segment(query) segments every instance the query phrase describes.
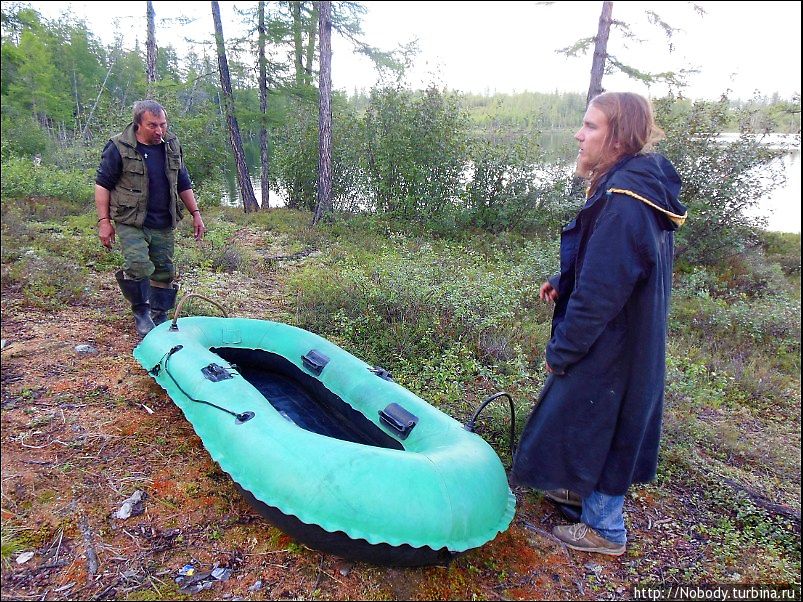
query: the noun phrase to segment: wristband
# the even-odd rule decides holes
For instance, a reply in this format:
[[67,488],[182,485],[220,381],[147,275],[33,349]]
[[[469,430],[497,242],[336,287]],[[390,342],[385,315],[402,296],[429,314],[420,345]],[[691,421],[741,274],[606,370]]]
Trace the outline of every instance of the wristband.
[[198,209],[191,211],[191,214],[200,213],[200,210]]
[[111,221],[109,217],[101,217],[97,222],[98,225],[102,220],[107,220]]

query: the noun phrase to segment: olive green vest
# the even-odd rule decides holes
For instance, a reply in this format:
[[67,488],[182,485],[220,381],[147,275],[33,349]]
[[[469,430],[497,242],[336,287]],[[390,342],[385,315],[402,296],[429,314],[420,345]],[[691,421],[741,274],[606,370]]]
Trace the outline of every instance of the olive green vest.
[[[121,133],[111,138],[122,158],[122,169],[120,178],[110,195],[110,216],[115,222],[141,228],[146,218],[148,206],[148,174],[144,160],[136,148],[137,143],[133,122]],[[169,184],[171,200],[169,204],[173,228],[183,216],[183,204],[177,192],[179,170],[182,164],[182,154],[180,145],[175,135],[168,133],[165,137],[166,164],[165,171]]]

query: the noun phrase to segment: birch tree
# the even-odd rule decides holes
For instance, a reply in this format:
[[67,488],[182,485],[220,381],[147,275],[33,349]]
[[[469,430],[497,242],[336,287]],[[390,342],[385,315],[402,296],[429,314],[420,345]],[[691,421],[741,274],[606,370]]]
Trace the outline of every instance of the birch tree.
[[332,125],[331,92],[332,87],[331,76],[331,32],[332,28],[331,11],[331,2],[325,0],[317,3],[319,7],[320,57],[319,90],[319,164],[317,202],[312,224],[316,224],[322,219],[324,215],[332,211],[332,201],[331,197],[332,183],[332,152],[331,131]]
[[270,173],[269,166],[269,153],[267,123],[268,97],[267,80],[266,40],[267,39],[265,21],[265,0],[260,0],[258,4],[258,56],[259,70],[260,122],[260,148],[261,170],[261,198],[263,210],[269,209],[270,205],[269,177]]
[[153,98],[154,86],[156,79],[157,49],[155,35],[155,13],[152,0],[147,0],[147,40],[146,44],[147,54],[146,64],[147,84],[147,98]]
[[250,179],[238,123],[234,111],[234,102],[230,76],[225,50],[225,46],[220,15],[219,3],[214,0],[211,3],[215,32],[215,38],[221,87],[221,99],[228,127],[230,142],[236,166],[238,182],[245,212],[249,212],[259,210],[252,184]]

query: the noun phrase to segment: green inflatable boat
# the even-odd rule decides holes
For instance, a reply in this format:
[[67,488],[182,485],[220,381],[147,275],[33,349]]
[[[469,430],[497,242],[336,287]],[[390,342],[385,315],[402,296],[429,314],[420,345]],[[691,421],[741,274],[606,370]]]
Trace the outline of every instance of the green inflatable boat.
[[516,506],[502,465],[495,451],[480,437],[389,378],[387,372],[371,366],[313,333],[282,323],[241,318],[187,317],[157,325],[134,350],[134,357],[166,391],[192,425],[213,459],[229,474],[249,502],[279,528],[308,546],[351,559],[374,563],[405,566],[447,563],[454,555],[481,546],[509,527]]

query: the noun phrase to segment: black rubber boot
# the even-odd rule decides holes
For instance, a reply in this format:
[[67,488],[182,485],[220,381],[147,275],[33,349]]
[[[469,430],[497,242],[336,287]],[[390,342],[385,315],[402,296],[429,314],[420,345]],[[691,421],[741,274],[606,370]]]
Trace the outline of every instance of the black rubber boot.
[[158,287],[151,285],[150,292],[150,315],[155,325],[159,325],[168,319],[167,312],[171,310],[174,306],[178,290],[178,286],[171,283],[169,288]]
[[125,298],[130,302],[135,321],[135,326],[138,334],[143,337],[154,328],[154,323],[150,315],[150,293],[151,289],[149,279],[145,278],[140,280],[126,279],[121,269],[114,274]]

